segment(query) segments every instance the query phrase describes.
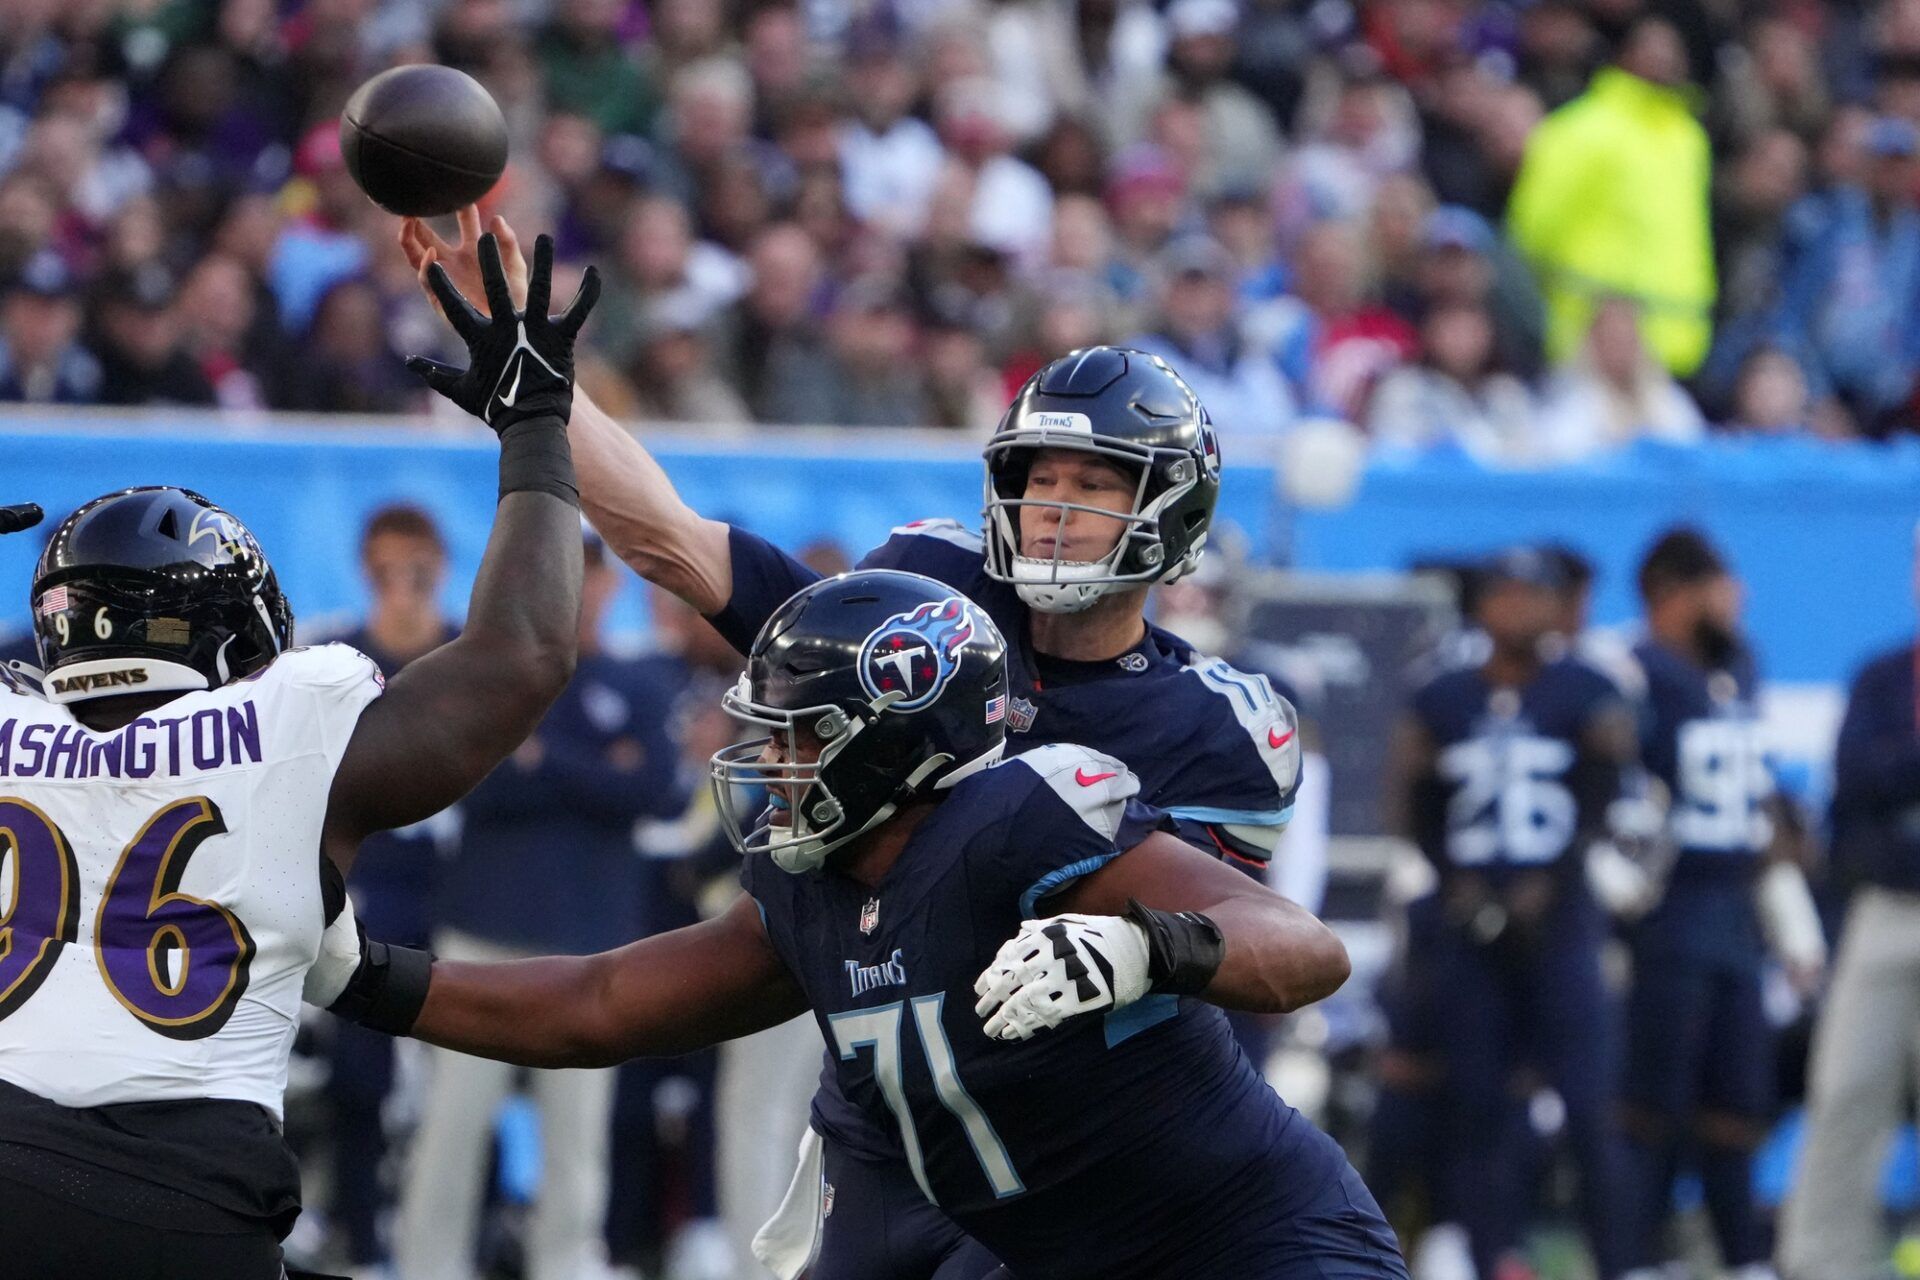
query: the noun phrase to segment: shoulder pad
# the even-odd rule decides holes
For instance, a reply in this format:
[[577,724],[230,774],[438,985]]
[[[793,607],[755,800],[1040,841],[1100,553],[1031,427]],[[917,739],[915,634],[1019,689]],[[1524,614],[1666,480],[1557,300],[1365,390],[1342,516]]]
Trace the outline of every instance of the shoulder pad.
[[1138,795],[1141,786],[1137,777],[1121,760],[1075,744],[1049,744],[1011,758],[1002,767],[1021,766],[1030,770],[1089,827],[1110,842],[1117,836],[1129,802]]
[[1291,703],[1277,693],[1264,675],[1241,672],[1220,659],[1200,658],[1188,668],[1208,690],[1224,700],[1240,730],[1244,732],[1273,779],[1280,795],[1290,800],[1300,777],[1300,748],[1297,712]]
[[983,535],[955,520],[944,518],[936,518],[916,521],[895,527],[889,532],[892,537],[914,536],[932,538],[972,551],[984,551]]
[[332,642],[321,645],[289,649],[266,667],[238,683],[274,681],[302,687],[322,689],[354,689],[370,681],[376,688],[384,689],[384,678],[371,658],[344,643]]

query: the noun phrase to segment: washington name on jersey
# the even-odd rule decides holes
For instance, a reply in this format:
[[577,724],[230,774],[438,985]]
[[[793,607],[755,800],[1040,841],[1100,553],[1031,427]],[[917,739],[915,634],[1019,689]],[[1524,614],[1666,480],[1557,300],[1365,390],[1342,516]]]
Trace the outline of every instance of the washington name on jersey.
[[203,1099],[249,1101],[279,1116],[304,979],[325,928],[320,837],[333,778],[361,712],[383,687],[372,661],[344,645],[290,650],[260,672],[217,689],[181,695],[118,731],[96,732],[77,722],[70,709],[19,690],[0,688],[0,864],[13,895],[0,925],[0,1080],[66,1108]]
[[116,732],[102,736],[79,725],[13,717],[0,722],[0,779],[46,778],[67,780],[177,778],[191,772],[206,772],[264,762],[258,703],[250,698],[236,706],[203,708],[186,715],[143,717]]

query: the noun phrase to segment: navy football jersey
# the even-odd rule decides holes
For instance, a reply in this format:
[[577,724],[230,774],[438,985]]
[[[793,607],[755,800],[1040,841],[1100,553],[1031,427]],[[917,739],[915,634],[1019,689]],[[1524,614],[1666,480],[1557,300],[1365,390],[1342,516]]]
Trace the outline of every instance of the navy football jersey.
[[[1288,817],[1300,768],[1296,714],[1264,676],[1238,671],[1221,660],[1198,654],[1181,639],[1151,624],[1141,644],[1112,660],[1071,662],[1035,654],[1029,639],[1028,610],[1011,585],[987,577],[981,537],[950,520],[928,520],[900,527],[857,567],[901,570],[931,577],[966,595],[990,615],[1008,641],[1008,753],[1062,741],[1087,745],[1122,759],[1141,780],[1143,798],[1179,819],[1184,835],[1208,849],[1263,860]],[[711,621],[743,653],[777,605],[820,576],[764,540],[736,528],[731,537],[734,592],[728,606]]]
[[1642,754],[1645,765],[1669,789],[1669,833],[1678,852],[1663,899],[1638,926],[1639,945],[1755,965],[1765,956],[1765,944],[1754,902],[1753,884],[1775,834],[1768,806],[1775,793],[1774,774],[1762,745],[1756,698],[1757,672],[1744,657],[1728,670],[1707,671],[1651,639],[1634,650],[1647,678],[1646,712],[1642,720]]
[[1049,896],[1120,855],[1166,819],[1137,801],[1139,782],[1119,761],[1082,748],[1055,744],[1030,751],[965,780],[922,822],[883,881],[872,890],[829,869],[806,875],[784,873],[763,854],[749,855],[744,877],[778,955],[804,988],[827,1041],[839,1092],[871,1126],[889,1129],[926,1195],[1017,1273],[1061,1280],[1211,1274],[1203,1265],[1258,1236],[1247,1225],[1283,1222],[1290,1194],[1304,1195],[1341,1171],[1337,1153],[1270,1090],[1234,1044],[1220,1010],[1197,1000],[1152,995],[1123,1010],[1075,1019],[1020,1043],[993,1041],[974,1012],[976,978]]
[[[955,588],[988,612],[1008,642],[1007,752],[1011,756],[1055,743],[1079,743],[1122,760],[1139,780],[1142,799],[1175,818],[1183,837],[1207,851],[1263,862],[1289,817],[1299,770],[1298,723],[1292,706],[1278,697],[1264,677],[1244,675],[1220,661],[1201,657],[1173,635],[1151,625],[1142,643],[1113,661],[1075,662],[1045,658],[1031,650],[1026,608],[1012,586],[987,577],[981,537],[950,520],[928,520],[900,527],[858,565],[918,573]],[[743,653],[776,607],[820,576],[763,539],[735,527],[730,538],[734,591],[727,608],[711,621]],[[813,1126],[858,1154],[893,1159],[901,1154],[894,1129],[867,1123],[864,1112],[841,1094],[830,1041],[821,1087],[813,1104]],[[1135,1017],[1169,1016],[1172,1005],[1148,1002]]]
[[1734,860],[1745,866],[1755,865],[1773,841],[1773,828],[1766,806],[1774,791],[1773,774],[1762,745],[1755,696],[1756,676],[1751,662],[1740,661],[1730,670],[1708,672],[1656,642],[1646,641],[1634,650],[1647,679],[1647,713],[1643,722],[1643,758],[1648,768],[1667,785],[1671,798],[1671,834],[1680,853],[1681,864]]
[[1433,740],[1436,752],[1434,776],[1416,792],[1414,820],[1419,844],[1441,870],[1472,870],[1494,875],[1556,863],[1573,848],[1577,834],[1599,826],[1604,809],[1617,793],[1619,766],[1594,760],[1580,751],[1581,735],[1598,714],[1624,705],[1613,682],[1579,660],[1563,659],[1545,665],[1523,689],[1495,688],[1477,668],[1455,668],[1434,678],[1415,695],[1412,712]]

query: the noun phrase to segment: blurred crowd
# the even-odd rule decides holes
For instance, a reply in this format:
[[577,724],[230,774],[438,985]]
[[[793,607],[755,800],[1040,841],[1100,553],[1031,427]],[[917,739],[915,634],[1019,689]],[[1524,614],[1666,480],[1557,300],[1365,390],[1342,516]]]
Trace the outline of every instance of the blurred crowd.
[[1920,422],[1920,0],[792,0],[0,0],[0,401],[388,413],[427,407],[396,355],[447,347],[382,213],[343,170],[336,119],[355,86],[395,63],[431,60],[471,71],[500,101],[514,139],[508,172],[487,203],[525,234],[551,229],[568,268],[598,261],[609,278],[582,381],[615,415],[638,420],[990,427],[1018,382],[1054,354],[1096,341],[1128,341],[1166,355],[1193,383],[1230,439],[1277,435],[1305,416],[1350,420],[1385,448],[1456,447],[1499,464],[1549,465],[1643,436],[1680,443],[1723,432],[1884,436]]

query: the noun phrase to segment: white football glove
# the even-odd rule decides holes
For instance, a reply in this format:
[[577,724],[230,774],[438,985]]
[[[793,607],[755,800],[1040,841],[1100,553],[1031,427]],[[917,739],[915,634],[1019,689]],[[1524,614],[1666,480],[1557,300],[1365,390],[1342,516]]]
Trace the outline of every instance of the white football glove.
[[324,1009],[332,1005],[346,989],[358,968],[362,957],[361,938],[351,899],[347,897],[340,913],[323,934],[318,956],[305,975],[302,996],[305,1003]]
[[992,962],[976,981],[976,1014],[984,1018],[986,1035],[1004,1040],[1024,1040],[1075,1015],[1127,1006],[1149,992],[1149,946],[1143,927],[1124,917],[1065,914],[1041,920],[1024,921],[1018,934],[1003,945]]

